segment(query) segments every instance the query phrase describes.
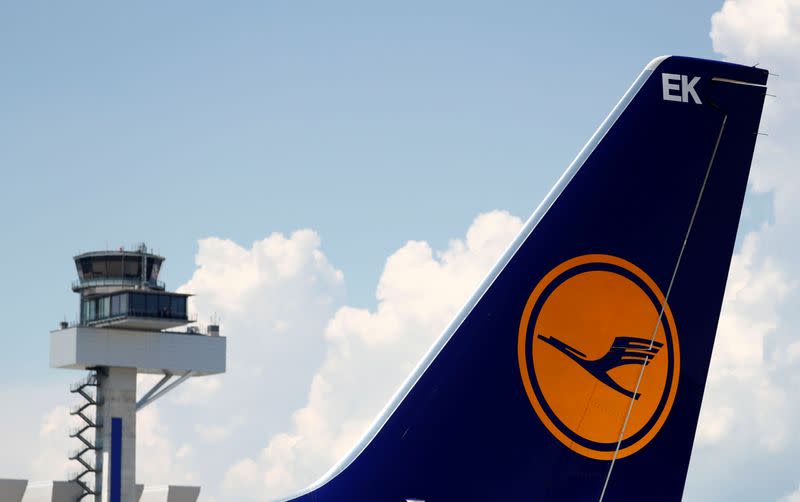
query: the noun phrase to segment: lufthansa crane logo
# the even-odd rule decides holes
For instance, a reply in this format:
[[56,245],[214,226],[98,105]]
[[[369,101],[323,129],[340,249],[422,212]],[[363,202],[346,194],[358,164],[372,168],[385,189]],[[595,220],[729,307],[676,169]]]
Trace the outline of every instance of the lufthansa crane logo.
[[534,410],[547,429],[568,448],[584,456],[601,460],[612,460],[620,439],[618,459],[636,453],[654,438],[668,416],[676,394],[680,370],[680,356],[677,330],[672,313],[656,283],[642,270],[628,261],[613,256],[594,254],[576,257],[556,267],[541,279],[529,297],[520,322],[518,342],[518,359],[523,384]]

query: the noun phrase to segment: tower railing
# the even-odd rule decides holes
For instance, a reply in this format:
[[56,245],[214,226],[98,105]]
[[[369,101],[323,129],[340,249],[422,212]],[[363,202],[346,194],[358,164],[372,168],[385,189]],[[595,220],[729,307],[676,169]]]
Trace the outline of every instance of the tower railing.
[[141,278],[117,277],[106,277],[108,278],[86,279],[81,279],[72,281],[71,286],[73,291],[77,291],[85,288],[98,287],[110,287],[117,286],[134,287],[143,285],[154,289],[161,290],[165,290],[165,282],[156,280],[142,280]]

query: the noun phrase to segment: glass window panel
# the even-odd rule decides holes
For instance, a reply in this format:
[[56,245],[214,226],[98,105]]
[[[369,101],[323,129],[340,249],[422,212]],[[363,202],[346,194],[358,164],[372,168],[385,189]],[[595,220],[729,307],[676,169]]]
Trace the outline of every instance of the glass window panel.
[[179,296],[173,296],[171,299],[171,309],[172,317],[179,318],[186,318],[186,298]]
[[158,316],[158,295],[150,294],[145,295],[146,299],[146,315],[153,317]]
[[110,297],[103,297],[98,300],[98,318],[105,318],[109,317],[110,311]]
[[124,277],[128,279],[137,279],[141,277],[141,260],[129,256],[125,258],[124,265]]
[[96,302],[93,298],[84,302],[84,317],[86,322],[93,321],[96,317]]
[[92,272],[91,262],[89,260],[84,258],[80,260],[80,267],[83,274],[86,278],[91,278]]
[[88,258],[83,258],[80,262],[81,269],[83,273],[84,279],[92,279],[96,277],[96,273],[94,272],[93,263],[92,259]]
[[114,257],[110,257],[107,261],[107,273],[109,277],[113,277],[115,278],[122,277],[122,256],[116,256]]
[[105,259],[96,258],[92,260],[92,271],[95,278],[107,277],[107,263]]
[[170,317],[170,295],[158,295],[159,299],[159,316],[166,317]]
[[145,295],[138,293],[130,294],[129,300],[130,304],[129,306],[131,314],[136,315],[146,315],[146,306]]
[[148,279],[152,281],[156,281],[158,278],[160,267],[160,262],[153,260],[151,260],[152,266],[149,270]]
[[116,316],[120,315],[121,311],[120,310],[120,295],[115,295],[111,297],[111,314],[112,316]]
[[127,294],[124,294],[120,295],[120,313],[123,314],[128,314],[128,301],[129,295]]

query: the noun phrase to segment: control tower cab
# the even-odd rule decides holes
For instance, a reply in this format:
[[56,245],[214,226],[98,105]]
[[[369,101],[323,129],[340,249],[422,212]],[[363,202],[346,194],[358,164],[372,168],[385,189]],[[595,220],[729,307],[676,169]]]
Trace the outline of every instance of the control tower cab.
[[[79,319],[75,325],[61,324],[59,329],[52,332],[50,340],[50,366],[57,368],[87,370],[90,374],[70,389],[83,400],[71,412],[83,422],[70,436],[79,441],[79,447],[70,457],[78,468],[71,479],[82,491],[81,499],[94,496],[95,502],[126,502],[136,500],[136,413],[189,378],[224,373],[226,368],[226,338],[219,336],[219,325],[209,325],[206,334],[195,327],[181,328],[192,323],[187,307],[188,293],[169,292],[157,278],[166,258],[150,253],[144,244],[133,250],[103,251],[84,253],[74,257],[78,277],[71,290],[80,294]],[[150,389],[137,396],[137,375],[142,373],[161,375],[161,379]]]
[[84,253],[74,258],[79,279],[73,283],[72,289],[81,295],[80,325],[90,326],[161,330],[185,325],[191,321],[187,315],[187,298],[191,295],[166,291],[163,283],[157,279],[165,258],[148,252],[143,244],[135,251],[122,250]]

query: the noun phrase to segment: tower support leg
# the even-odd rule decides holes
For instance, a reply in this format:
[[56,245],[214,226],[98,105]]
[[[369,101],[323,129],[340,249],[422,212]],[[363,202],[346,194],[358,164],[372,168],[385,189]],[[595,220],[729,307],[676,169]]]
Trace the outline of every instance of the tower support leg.
[[137,372],[135,368],[105,367],[98,371],[98,398],[97,419],[99,423],[97,446],[98,446],[96,489],[99,493],[98,502],[135,502],[136,492],[135,486],[136,444],[136,380]]

